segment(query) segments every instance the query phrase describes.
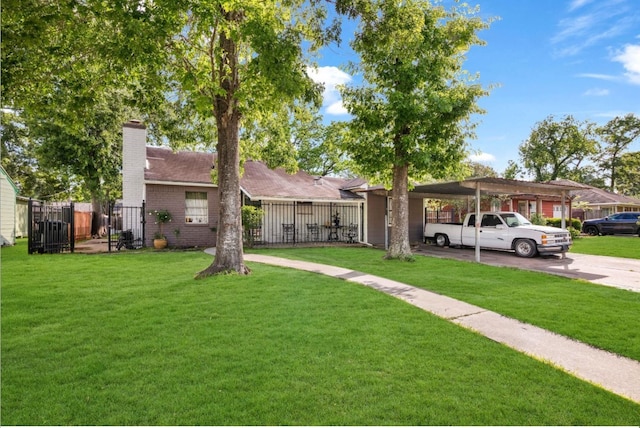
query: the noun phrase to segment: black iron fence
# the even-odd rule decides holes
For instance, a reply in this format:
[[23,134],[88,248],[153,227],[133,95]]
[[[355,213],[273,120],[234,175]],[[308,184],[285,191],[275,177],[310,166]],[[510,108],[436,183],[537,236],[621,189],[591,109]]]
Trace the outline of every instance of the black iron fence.
[[257,206],[264,211],[264,215],[261,227],[249,230],[245,234],[245,239],[250,241],[252,245],[343,242],[348,243],[354,243],[363,241],[364,208],[361,203],[324,203],[306,202],[274,203],[264,202]]
[[145,216],[145,203],[143,202],[141,207],[132,207],[109,203],[108,208],[107,221],[108,249],[110,253],[112,250],[133,249],[138,249],[145,246],[145,227],[146,223]]
[[75,247],[74,220],[74,204],[70,203],[67,205],[58,203],[54,204],[30,199],[28,203],[28,253],[59,253],[67,251],[73,252]]

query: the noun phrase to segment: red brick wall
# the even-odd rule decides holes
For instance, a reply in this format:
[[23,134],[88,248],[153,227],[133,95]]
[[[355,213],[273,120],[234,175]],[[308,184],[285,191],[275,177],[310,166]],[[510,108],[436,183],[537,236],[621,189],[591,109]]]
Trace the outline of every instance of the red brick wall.
[[[218,189],[213,187],[197,187],[148,184],[146,188],[146,215],[147,220],[146,229],[147,245],[151,247],[154,234],[158,231],[158,227],[155,223],[155,217],[148,214],[156,210],[168,210],[172,216],[172,222],[163,225],[163,233],[167,238],[169,246],[186,247],[213,247],[216,243],[216,233],[210,229],[218,226]],[[207,192],[209,223],[205,224],[185,223],[185,193],[187,192]],[[177,229],[181,230],[178,237],[173,231]]]

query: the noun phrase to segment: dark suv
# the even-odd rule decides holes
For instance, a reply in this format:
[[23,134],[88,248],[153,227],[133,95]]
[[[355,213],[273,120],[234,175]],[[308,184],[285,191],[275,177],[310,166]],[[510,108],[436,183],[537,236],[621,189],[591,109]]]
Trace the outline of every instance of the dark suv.
[[603,218],[584,221],[582,225],[582,231],[587,234],[594,236],[601,234],[603,235],[614,234],[638,234],[640,227],[640,212],[621,212]]

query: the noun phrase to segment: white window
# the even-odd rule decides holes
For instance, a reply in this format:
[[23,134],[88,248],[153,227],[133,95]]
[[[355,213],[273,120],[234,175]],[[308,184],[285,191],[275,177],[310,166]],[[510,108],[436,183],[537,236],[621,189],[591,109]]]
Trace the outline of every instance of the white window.
[[[562,214],[562,205],[553,205],[553,217],[557,218],[561,218]],[[565,216],[568,216],[569,210],[568,204],[567,206],[565,203]]]
[[208,224],[208,209],[207,192],[186,192],[185,201],[185,223]]

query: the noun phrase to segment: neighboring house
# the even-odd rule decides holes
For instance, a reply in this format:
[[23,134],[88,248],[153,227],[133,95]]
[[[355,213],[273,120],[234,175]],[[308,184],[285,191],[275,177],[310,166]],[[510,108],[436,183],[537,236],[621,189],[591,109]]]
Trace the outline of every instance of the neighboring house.
[[[560,218],[562,215],[562,207],[561,198],[547,195],[509,195],[508,199],[504,201],[495,200],[494,204],[491,208],[495,211],[501,210],[506,211],[515,211],[530,219],[533,215],[540,214],[547,218]],[[565,202],[565,212],[567,217],[574,217],[575,215],[572,211],[571,203]],[[495,203],[499,203],[499,208],[496,209]]]
[[577,183],[570,180],[559,180],[554,181],[561,184],[580,185],[582,189],[572,191],[573,205],[574,216],[583,220],[605,217],[611,214],[619,212],[640,211],[640,199],[617,194],[603,189]]
[[[164,225],[164,231],[170,245],[185,246],[215,246],[218,223],[218,187],[212,183],[212,170],[215,164],[213,153],[191,152],[174,152],[166,148],[146,146],[146,128],[138,122],[129,122],[123,126],[123,206],[141,206],[144,200],[147,224],[146,244],[150,245],[153,235],[159,230],[151,214],[156,210],[168,210],[172,215],[172,223]],[[325,177],[314,177],[302,171],[291,175],[280,169],[271,170],[263,162],[248,161],[243,164],[243,175],[240,182],[243,204],[257,206],[264,210],[263,226],[255,231],[254,240],[264,243],[282,243],[335,241],[366,242],[365,213],[365,197],[349,190],[345,187],[354,184],[353,180]]]
[[16,200],[18,189],[3,167],[0,166],[0,245],[14,245],[16,236]]

